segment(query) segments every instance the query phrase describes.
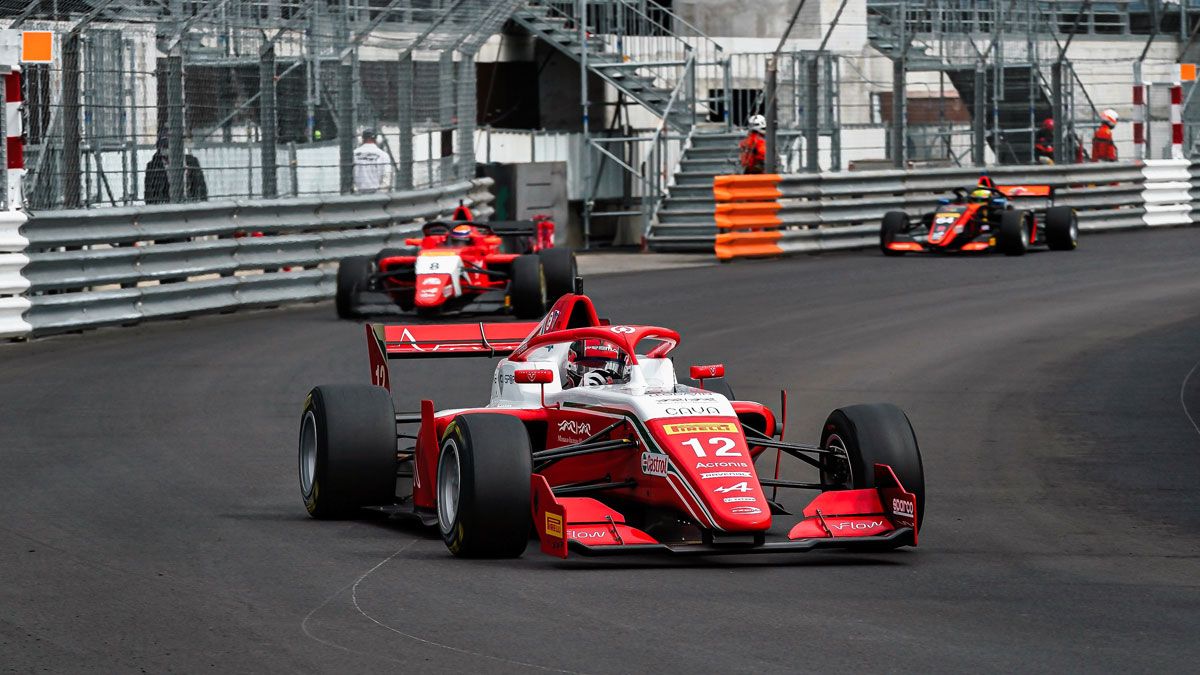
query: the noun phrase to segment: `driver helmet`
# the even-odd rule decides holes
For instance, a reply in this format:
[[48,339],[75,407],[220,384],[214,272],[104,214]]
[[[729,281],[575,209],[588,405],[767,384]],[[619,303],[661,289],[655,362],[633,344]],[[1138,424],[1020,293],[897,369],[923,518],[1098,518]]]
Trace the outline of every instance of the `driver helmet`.
[[474,232],[474,228],[467,224],[459,224],[452,228],[448,234],[446,241],[449,246],[456,247],[464,247],[470,245]]
[[572,386],[599,386],[611,384],[625,384],[629,382],[630,374],[629,357],[610,343],[598,339],[576,340],[571,345],[567,356],[566,371],[568,380]]
[[762,115],[752,115],[748,121],[748,126],[749,130],[761,133],[765,132],[767,127],[766,118]]
[[972,191],[969,196],[969,201],[973,203],[986,203],[992,198],[992,191],[985,188],[979,188]]

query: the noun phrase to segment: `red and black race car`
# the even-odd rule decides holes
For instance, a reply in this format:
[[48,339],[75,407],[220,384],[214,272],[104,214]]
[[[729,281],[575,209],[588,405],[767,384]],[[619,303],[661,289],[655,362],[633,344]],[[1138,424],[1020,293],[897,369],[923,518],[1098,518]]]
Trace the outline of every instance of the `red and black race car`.
[[407,248],[387,248],[372,257],[353,257],[342,260],[337,273],[336,306],[339,317],[351,318],[401,309],[427,315],[470,309],[477,311],[511,311],[520,318],[540,318],[557,297],[577,290],[577,264],[572,250],[553,247],[554,223],[541,218],[530,221],[481,223],[468,220],[431,222],[423,226],[421,237],[406,239]]
[[[677,380],[670,353],[680,340],[679,333],[665,327],[612,324],[599,318],[589,297],[569,293],[538,323],[366,326],[373,384],[317,386],[306,398],[300,424],[299,467],[301,494],[311,517],[340,519],[371,510],[414,517],[438,529],[453,555],[471,557],[521,556],[535,531],[543,552],[554,556],[640,553],[707,554],[796,552],[830,548],[876,551],[915,545],[924,509],[924,475],[916,437],[904,412],[889,404],[852,405],[831,412],[815,445],[783,440],[785,423],[763,404],[735,399],[718,364],[690,368],[696,387]],[[490,402],[483,407],[438,409],[431,400],[422,400],[419,412],[394,412],[388,359],[502,356],[492,377]],[[816,491],[816,496],[798,513],[790,513],[775,497],[779,489]],[[813,475],[806,481],[779,479],[780,453],[804,462]]]
[[[1045,246],[1051,250],[1073,250],[1078,246],[1078,214],[1070,207],[1053,205],[1053,187],[1043,185],[1025,185],[1003,186],[995,185],[988,176],[982,176],[970,191],[960,188],[954,190],[954,198],[943,198],[936,211],[926,213],[918,224],[912,224],[905,212],[887,212],[881,224],[880,247],[884,255],[897,256],[910,252],[979,252],[998,251],[1008,255],[1022,255],[1032,247]],[[1012,201],[1028,198],[1044,199],[1045,203],[1038,209],[1018,208]]]

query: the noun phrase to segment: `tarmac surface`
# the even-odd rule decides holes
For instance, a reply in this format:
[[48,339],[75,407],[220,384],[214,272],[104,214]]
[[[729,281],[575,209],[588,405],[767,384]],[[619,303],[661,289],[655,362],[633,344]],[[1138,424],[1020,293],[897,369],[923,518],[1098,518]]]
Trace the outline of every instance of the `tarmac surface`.
[[[789,389],[788,438],[813,441],[830,409],[855,402],[892,401],[907,410],[920,441],[926,471],[927,507],[920,547],[883,554],[812,554],[687,559],[553,560],[531,549],[518,561],[454,560],[434,533],[394,521],[316,522],[306,516],[298,490],[295,446],[302,398],[317,383],[367,380],[363,328],[335,319],[331,304],[197,319],[0,345],[0,672],[677,672],[900,671],[1191,672],[1200,658],[1200,244],[1200,229],[1085,236],[1079,251],[1012,258],[888,258],[869,252],[595,276],[585,284],[602,314],[627,323],[656,323],[681,330],[676,364],[724,362],[737,395],[777,405],[780,386]],[[444,407],[485,402],[491,365],[487,360],[396,363],[392,369],[399,411],[428,396]]]

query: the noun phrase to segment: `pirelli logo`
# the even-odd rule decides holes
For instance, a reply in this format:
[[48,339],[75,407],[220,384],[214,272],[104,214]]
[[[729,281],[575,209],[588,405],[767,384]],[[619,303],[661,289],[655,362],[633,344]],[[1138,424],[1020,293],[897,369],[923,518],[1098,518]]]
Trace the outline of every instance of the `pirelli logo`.
[[736,425],[732,423],[720,422],[722,423],[688,423],[668,424],[664,425],[664,430],[667,435],[709,433],[737,433],[738,430]]
[[563,538],[563,519],[559,515],[547,512],[545,515],[545,530],[548,536],[559,538]]

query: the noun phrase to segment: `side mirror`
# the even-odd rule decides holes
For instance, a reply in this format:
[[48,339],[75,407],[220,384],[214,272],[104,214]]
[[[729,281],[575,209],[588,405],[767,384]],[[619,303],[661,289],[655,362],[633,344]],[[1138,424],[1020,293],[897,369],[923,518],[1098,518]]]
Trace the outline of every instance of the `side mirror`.
[[705,379],[720,377],[724,377],[725,373],[725,368],[723,364],[716,364],[714,365],[702,365],[690,367],[690,377],[701,382]]
[[552,370],[546,369],[534,369],[530,370],[519,370],[514,372],[514,382],[521,384],[546,384],[554,382],[554,374]]
[[541,385],[541,405],[545,408],[545,384],[554,382],[554,371],[547,369],[532,369],[530,370],[519,370],[514,372],[514,381],[519,384],[537,384]]
[[701,389],[704,389],[704,380],[712,378],[724,377],[725,373],[725,369],[723,364],[715,364],[711,365],[707,365],[691,366],[689,374],[692,379],[698,381]]

